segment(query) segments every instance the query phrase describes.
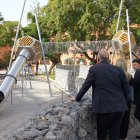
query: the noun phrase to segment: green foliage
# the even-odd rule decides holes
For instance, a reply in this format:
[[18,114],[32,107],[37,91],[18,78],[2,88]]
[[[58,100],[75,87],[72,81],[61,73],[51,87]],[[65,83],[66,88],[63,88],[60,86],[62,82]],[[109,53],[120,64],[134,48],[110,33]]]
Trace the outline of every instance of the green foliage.
[[32,23],[35,23],[35,16],[31,13],[33,12],[28,12],[27,17],[28,21]]
[[2,60],[0,60],[0,69],[7,69],[8,65],[9,65],[10,57],[10,53],[5,53],[5,54]]
[[140,29],[138,29],[137,32],[137,36],[140,36]]
[[[51,36],[55,36],[55,41],[57,42],[70,41],[76,41],[99,40],[107,40],[112,38],[116,31],[116,26],[119,12],[120,4],[120,0],[66,0],[49,0],[48,4],[44,7],[40,8],[38,4],[37,5],[34,11],[34,12],[37,11],[39,23],[41,31],[42,40],[45,42],[48,41]],[[130,24],[136,23],[140,23],[140,17],[139,19],[140,12],[139,8],[140,4],[139,0],[124,0],[124,1],[121,14],[119,26],[119,30],[123,28],[127,30],[126,15],[126,9],[130,10],[129,11],[129,14]],[[26,35],[30,35],[34,37],[37,37],[37,31],[35,25],[34,17],[32,13],[28,13],[28,19],[30,19],[31,24],[29,24],[25,29],[24,27],[24,31]],[[56,56],[53,54],[47,54],[47,57],[55,64],[56,60]],[[140,40],[138,35],[140,35],[139,30],[133,30],[135,35],[136,35],[136,39]],[[65,38],[61,37],[66,33],[68,34]],[[57,58],[58,59],[58,63],[60,58],[59,59],[59,54]]]
[[38,38],[37,28],[35,23],[30,23],[32,24],[28,24],[28,26],[22,28],[23,33],[24,31],[24,36],[30,36],[34,38]]
[[0,21],[1,23],[4,19],[0,11]]
[[98,39],[107,39],[106,33],[110,26],[118,9],[119,5],[119,1],[115,1],[115,2],[111,0],[106,1],[106,2],[102,0],[97,1],[89,0],[60,0],[62,1],[56,0],[52,0],[54,1],[49,1],[48,5],[45,6],[43,10],[43,20],[40,21],[42,24],[41,28],[43,28],[46,30],[43,32],[49,32],[50,35],[57,35],[57,40],[61,36],[57,34],[62,34],[66,32],[69,34],[69,38],[72,42],[74,40],[83,41],[88,40],[92,40],[96,37],[95,36],[91,36],[92,33],[97,31],[99,35]]
[[6,21],[1,24],[0,25],[0,46],[9,45],[7,46],[12,46],[14,42],[13,42],[16,32],[17,31],[15,31],[18,24],[18,22]]
[[[117,22],[120,5],[120,0],[107,0],[109,1],[101,0],[67,0],[49,0],[48,4],[45,6],[41,8],[38,3],[36,5],[33,11],[33,12],[29,12],[27,17],[30,22],[31,22],[25,30],[24,29],[25,34],[27,34],[32,35],[37,37],[38,36],[34,33],[37,32],[37,31],[34,24],[35,22],[34,14],[32,13],[37,11],[39,23],[41,30],[41,34],[44,42],[49,41],[50,36],[54,36],[56,37],[55,41],[57,42],[66,41],[71,41],[78,40],[76,41],[95,40],[95,39],[100,40],[111,39],[115,33],[116,29],[116,24]],[[127,25],[126,20],[126,9],[129,9],[130,24],[136,23],[140,23],[140,17],[139,19],[140,9],[139,11],[140,4],[139,0],[124,0],[121,15],[119,26],[119,30],[123,28],[122,27],[126,29]],[[69,34],[65,38],[65,39],[61,36],[65,33]],[[96,31],[98,34],[97,38],[95,35]]]
[[49,77],[50,78],[54,80],[55,80],[55,74],[50,74]]

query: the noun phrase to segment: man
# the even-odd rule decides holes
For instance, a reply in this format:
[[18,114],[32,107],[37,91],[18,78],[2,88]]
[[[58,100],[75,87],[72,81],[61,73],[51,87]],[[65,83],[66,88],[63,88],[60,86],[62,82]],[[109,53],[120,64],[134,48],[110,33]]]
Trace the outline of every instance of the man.
[[109,63],[109,55],[107,51],[105,50],[101,50],[98,54],[98,58],[99,64],[98,64],[94,66],[90,67],[87,77],[75,99],[76,101],[80,101],[81,99],[90,87],[91,85],[93,90],[92,93],[92,99],[93,111],[96,113],[97,117],[97,134],[98,140],[106,140],[107,135],[109,135],[110,139],[111,140],[119,140],[119,129],[121,121],[123,114],[123,112],[127,110],[127,103],[129,90],[129,86],[125,75],[122,69]]
[[[140,122],[140,59],[134,59],[133,62],[133,67],[136,72],[135,71],[134,78],[134,84],[133,82],[134,86],[134,103],[136,106],[136,108],[134,114],[135,118]],[[140,139],[140,136],[136,136],[137,139]]]

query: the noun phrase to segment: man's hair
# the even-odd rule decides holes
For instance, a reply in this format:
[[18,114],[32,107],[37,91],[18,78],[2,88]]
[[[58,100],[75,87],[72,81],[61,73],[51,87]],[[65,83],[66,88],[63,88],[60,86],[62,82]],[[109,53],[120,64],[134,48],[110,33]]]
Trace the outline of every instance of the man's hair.
[[131,62],[136,63],[140,64],[140,59],[136,58],[138,59],[135,59]]
[[109,58],[109,54],[106,50],[102,50],[100,51],[99,51],[98,55],[99,59],[106,60],[110,59]]

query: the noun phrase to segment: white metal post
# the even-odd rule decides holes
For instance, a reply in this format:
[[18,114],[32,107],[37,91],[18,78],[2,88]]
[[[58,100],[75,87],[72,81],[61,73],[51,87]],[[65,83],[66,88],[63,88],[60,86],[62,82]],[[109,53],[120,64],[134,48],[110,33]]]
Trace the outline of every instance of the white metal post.
[[38,33],[39,37],[39,38],[41,45],[42,54],[44,62],[46,74],[48,82],[50,95],[52,98],[52,93],[50,83],[48,72],[47,68],[47,64],[46,63],[44,51],[42,43],[41,35],[39,26],[37,16],[35,12],[35,17],[37,28]]
[[132,53],[131,44],[130,35],[129,22],[128,9],[126,9],[126,12],[127,22],[128,36],[129,47],[130,61],[130,71],[133,72],[132,59],[133,61],[132,57]]
[[20,20],[18,24],[17,31],[16,29],[16,34],[13,47],[11,53],[10,61],[9,63],[8,72],[10,70],[12,63],[14,52],[16,45],[16,41],[17,41],[20,28],[22,19],[25,6],[26,2],[26,0],[24,0],[24,2],[21,15]]
[[119,24],[121,14],[123,2],[123,0],[121,0],[119,12],[118,19],[117,21],[116,32],[118,32]]

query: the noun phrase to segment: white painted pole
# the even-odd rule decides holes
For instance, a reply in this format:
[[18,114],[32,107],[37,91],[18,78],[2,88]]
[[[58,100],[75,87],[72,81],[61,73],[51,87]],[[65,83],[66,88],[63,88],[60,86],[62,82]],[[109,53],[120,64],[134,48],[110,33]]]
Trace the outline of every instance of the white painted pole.
[[37,28],[38,33],[39,37],[39,38],[41,45],[42,54],[44,62],[46,74],[49,86],[50,97],[51,96],[52,98],[52,93],[50,83],[48,72],[47,68],[47,64],[46,63],[44,51],[42,43],[41,35],[39,26],[37,16],[35,12],[35,17]]
[[132,59],[133,61],[132,57],[132,53],[131,44],[130,35],[129,22],[128,9],[126,9],[126,12],[127,22],[128,36],[129,47],[130,61],[130,71],[133,72]]
[[119,24],[121,14],[123,2],[123,0],[121,0],[119,12],[117,24],[116,28],[116,32],[118,32]]
[[[119,24],[121,13],[122,10],[123,0],[121,0],[119,11],[119,13],[116,27],[116,34],[118,32]],[[113,64],[113,60],[115,55],[115,47],[116,46],[112,45],[112,53],[111,64]],[[112,42],[112,44],[113,44],[113,43]]]
[[16,45],[16,41],[17,41],[20,28],[22,19],[25,6],[26,2],[26,0],[24,0],[24,2],[21,15],[20,20],[18,24],[17,31],[16,29],[16,34],[13,47],[11,53],[10,62],[9,63],[8,72],[10,69],[12,64],[12,60],[13,58],[14,52]]

